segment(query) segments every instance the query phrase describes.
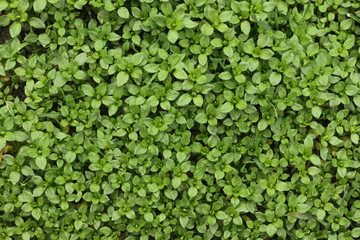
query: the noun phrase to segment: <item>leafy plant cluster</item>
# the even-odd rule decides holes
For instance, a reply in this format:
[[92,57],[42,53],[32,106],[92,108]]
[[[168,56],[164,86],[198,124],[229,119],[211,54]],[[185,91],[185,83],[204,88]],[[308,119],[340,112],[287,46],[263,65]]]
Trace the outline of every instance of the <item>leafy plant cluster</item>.
[[359,169],[360,93],[359,53],[360,39],[359,0],[38,0],[0,0],[0,27],[1,35],[0,56],[0,194],[0,240],[55,239],[65,240],[86,239],[249,239],[314,239],[347,240],[360,238],[360,173]]

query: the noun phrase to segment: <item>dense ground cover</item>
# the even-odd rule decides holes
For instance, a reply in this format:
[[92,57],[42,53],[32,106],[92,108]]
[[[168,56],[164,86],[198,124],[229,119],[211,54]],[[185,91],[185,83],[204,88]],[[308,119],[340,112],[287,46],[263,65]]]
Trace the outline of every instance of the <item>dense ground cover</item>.
[[359,161],[360,99],[359,87],[360,81],[359,66],[360,5],[357,0],[182,0],[0,0],[0,194],[0,240],[31,239],[200,239],[358,239],[360,235]]

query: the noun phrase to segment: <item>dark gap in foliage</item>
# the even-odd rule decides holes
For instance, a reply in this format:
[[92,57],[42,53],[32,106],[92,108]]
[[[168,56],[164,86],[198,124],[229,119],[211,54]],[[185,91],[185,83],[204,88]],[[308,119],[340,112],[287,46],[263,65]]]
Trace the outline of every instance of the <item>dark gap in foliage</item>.
[[0,44],[2,44],[7,43],[5,42],[11,39],[10,31],[9,33],[9,27],[7,26],[3,27],[5,26],[0,26]]
[[22,85],[18,85],[16,89],[15,86],[13,89],[12,87],[11,95],[16,98],[17,97],[18,97],[20,101],[24,101],[26,99],[26,95],[24,90],[24,86]]

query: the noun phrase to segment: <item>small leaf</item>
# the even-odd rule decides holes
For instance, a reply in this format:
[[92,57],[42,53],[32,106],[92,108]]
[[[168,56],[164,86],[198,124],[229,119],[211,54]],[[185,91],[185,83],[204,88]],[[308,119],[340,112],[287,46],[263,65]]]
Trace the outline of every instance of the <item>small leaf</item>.
[[124,7],[120,7],[117,12],[117,13],[119,16],[120,17],[126,19],[130,18],[129,17],[129,13],[128,9]]
[[174,177],[172,180],[172,185],[175,189],[179,187],[181,184],[181,179],[177,177]]
[[247,21],[243,21],[241,24],[241,29],[244,34],[249,35],[251,28],[250,23]]
[[33,9],[34,7],[35,12],[39,12],[45,9],[45,8],[47,4],[47,0],[35,0],[33,4]]
[[196,196],[198,192],[197,188],[194,187],[190,187],[188,191],[188,194],[190,198],[192,198]]
[[14,38],[18,36],[20,34],[22,27],[21,23],[17,22],[13,22],[10,27],[9,30],[11,37]]
[[270,224],[266,226],[266,233],[271,237],[276,234],[277,228],[272,224]]
[[38,167],[42,170],[46,170],[45,169],[47,162],[46,158],[43,156],[38,156],[37,158],[36,156],[35,162]]
[[33,191],[33,197],[38,197],[42,195],[44,193],[45,189],[43,186],[37,186]]
[[184,27],[189,28],[193,28],[197,26],[198,24],[199,23],[195,22],[188,18],[186,18],[182,19],[182,20],[184,24]]
[[347,171],[346,167],[338,167],[337,170],[338,173],[341,178],[344,178],[346,175]]
[[227,217],[226,213],[222,211],[218,211],[216,214],[216,218],[220,220],[223,220],[227,218]]
[[76,158],[76,153],[72,151],[68,151],[67,153],[66,151],[65,158],[66,162],[69,163],[73,162]]
[[20,173],[18,172],[11,172],[9,176],[11,182],[14,186],[20,179]]
[[329,143],[332,145],[337,146],[343,143],[343,141],[338,138],[334,136],[332,138],[331,136]]
[[360,107],[360,95],[356,95],[353,99],[354,102],[356,106]]
[[275,86],[276,84],[277,86],[280,82],[282,78],[281,74],[277,72],[272,72],[270,75],[270,83]]
[[297,211],[300,213],[305,213],[310,210],[311,206],[310,206],[306,204],[298,204],[297,207]]
[[267,128],[268,124],[264,119],[261,119],[258,123],[258,129],[261,131],[265,130]]
[[123,71],[121,73],[120,71],[117,75],[117,82],[116,82],[118,87],[125,85],[129,79],[129,74]]
[[169,41],[173,44],[176,42],[179,36],[178,32],[175,30],[169,30],[167,37]]
[[91,86],[89,84],[85,84],[83,85],[82,86],[82,90],[84,94],[91,97],[95,96],[95,89]]
[[304,146],[310,149],[314,148],[313,147],[313,140],[310,135],[307,135],[307,136],[304,141]]
[[312,154],[310,157],[310,161],[311,161],[313,165],[320,166],[321,165],[321,161],[319,157],[316,155]]
[[322,209],[318,209],[316,213],[317,218],[321,220],[323,220],[325,218],[326,214],[326,212]]
[[[260,52],[260,58],[264,60],[267,60],[271,58],[274,54],[274,52],[272,50],[268,49],[262,49]],[[274,84],[272,85],[276,85],[278,84]]]
[[220,111],[223,113],[227,113],[231,112],[234,108],[233,104],[229,103],[231,102],[227,102],[220,107]]
[[178,106],[185,106],[189,104],[191,102],[192,98],[190,94],[188,93],[184,93],[186,94],[181,95],[178,100],[177,103]]
[[207,115],[204,113],[200,113],[195,117],[195,121],[201,124],[205,124],[207,121]]
[[183,228],[185,228],[188,223],[189,219],[189,217],[187,216],[180,216],[179,221],[180,219],[180,223]]
[[61,87],[65,85],[67,81],[66,80],[59,72],[57,75],[56,73],[56,76],[54,80],[54,83],[55,87]]
[[182,69],[179,68],[174,71],[174,75],[176,78],[181,80],[188,79],[188,76],[186,72]]
[[315,118],[319,118],[321,115],[322,111],[320,107],[318,106],[313,106],[311,110],[312,113]]
[[214,29],[209,23],[205,23],[201,28],[201,32],[205,35],[209,36],[213,34],[214,30]]
[[32,17],[28,20],[30,25],[31,26],[35,28],[40,29],[45,28],[45,25],[43,21],[39,18],[35,17]]
[[150,212],[144,214],[144,219],[148,222],[152,222],[154,218],[152,213],[148,213]]
[[177,152],[176,155],[177,160],[181,163],[182,162],[186,160],[186,153],[184,152]]

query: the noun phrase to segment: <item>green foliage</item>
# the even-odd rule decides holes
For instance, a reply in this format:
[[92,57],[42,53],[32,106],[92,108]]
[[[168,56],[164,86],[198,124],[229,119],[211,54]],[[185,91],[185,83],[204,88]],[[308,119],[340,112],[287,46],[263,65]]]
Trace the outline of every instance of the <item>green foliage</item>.
[[236,239],[360,239],[360,150],[359,146],[360,116],[360,75],[359,70],[360,2],[355,0],[57,0],[0,0],[0,187],[0,240],[55,239],[65,240],[88,239]]

